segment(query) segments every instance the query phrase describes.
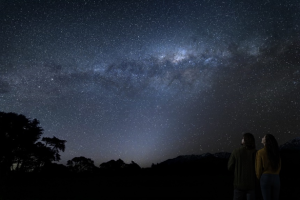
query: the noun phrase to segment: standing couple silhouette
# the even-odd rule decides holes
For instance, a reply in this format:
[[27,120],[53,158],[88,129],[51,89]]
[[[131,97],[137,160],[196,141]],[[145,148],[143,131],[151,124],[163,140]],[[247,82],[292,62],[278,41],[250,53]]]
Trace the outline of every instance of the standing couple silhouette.
[[232,153],[229,159],[228,164],[228,170],[233,171],[234,173],[234,200],[243,200],[246,196],[248,200],[255,200],[256,196],[260,196],[259,191],[257,186],[260,185],[261,193],[264,200],[279,200],[280,182],[279,173],[281,169],[281,162],[278,145],[277,141],[273,135],[269,134],[264,135],[261,142],[264,146],[263,148],[257,151],[255,145],[255,140],[254,136],[250,133],[244,133],[241,143],[242,147],[235,149]]

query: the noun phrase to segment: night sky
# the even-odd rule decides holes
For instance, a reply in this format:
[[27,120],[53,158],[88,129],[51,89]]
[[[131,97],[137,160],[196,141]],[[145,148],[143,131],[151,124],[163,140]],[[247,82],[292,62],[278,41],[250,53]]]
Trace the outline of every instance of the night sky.
[[66,150],[62,155],[61,164],[74,157],[84,156],[95,161],[96,166],[112,159],[121,159],[127,163],[133,161],[144,167],[181,155],[212,153],[224,151],[230,152],[240,146],[243,132],[252,132],[256,137],[257,149],[262,148],[261,139],[266,133],[274,134],[280,145],[300,135],[300,0],[255,0],[251,1],[223,0],[87,0],[21,0],[0,0],[0,111],[22,114],[32,119],[38,119],[46,137],[54,136],[67,141]]

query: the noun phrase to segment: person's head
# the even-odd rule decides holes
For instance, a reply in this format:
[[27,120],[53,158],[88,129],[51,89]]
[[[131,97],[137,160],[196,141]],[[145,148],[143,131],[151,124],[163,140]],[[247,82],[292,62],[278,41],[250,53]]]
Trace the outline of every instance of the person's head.
[[265,145],[266,141],[266,134],[262,139],[261,143]]
[[267,152],[268,158],[270,161],[271,166],[273,169],[277,169],[279,165],[280,156],[279,155],[279,149],[277,140],[275,138],[272,134],[267,134],[262,138],[262,142],[265,146]]
[[249,133],[245,133],[243,134],[242,145],[243,145],[248,149],[254,149],[255,147],[255,139],[253,135],[254,134]]
[[278,147],[278,143],[275,137],[271,134],[266,134],[262,139],[262,143],[267,146],[276,146],[277,149]]

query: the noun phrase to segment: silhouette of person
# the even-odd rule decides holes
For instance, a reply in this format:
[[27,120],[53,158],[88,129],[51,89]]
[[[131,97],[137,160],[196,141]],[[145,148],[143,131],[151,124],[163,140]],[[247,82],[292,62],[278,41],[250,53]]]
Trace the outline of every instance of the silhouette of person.
[[235,149],[232,153],[229,159],[228,164],[228,170],[233,171],[234,173],[234,200],[243,200],[246,196],[248,200],[255,200],[255,184],[256,180],[255,171],[255,157],[256,153],[255,140],[254,136],[250,133],[244,133],[243,138],[241,143],[242,147]]
[[255,168],[257,178],[260,180],[260,183],[262,195],[264,200],[278,200],[279,198],[280,186],[280,182],[279,173],[281,169],[281,161],[280,157],[278,144],[277,141],[274,136],[270,134],[266,134],[262,139],[262,143],[264,144],[264,148],[263,148],[258,151],[257,150]]

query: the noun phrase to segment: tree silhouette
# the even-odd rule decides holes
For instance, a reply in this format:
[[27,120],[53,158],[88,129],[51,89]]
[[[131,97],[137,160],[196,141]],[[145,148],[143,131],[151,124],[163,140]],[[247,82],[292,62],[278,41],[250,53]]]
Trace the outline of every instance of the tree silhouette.
[[86,158],[82,156],[78,157],[74,157],[73,159],[67,161],[67,165],[71,170],[72,171],[77,173],[82,172],[92,172],[95,168],[94,161],[89,158]]
[[49,145],[49,146],[55,154],[55,161],[59,161],[60,159],[59,151],[63,151],[64,153],[66,140],[61,140],[57,138],[54,135],[53,138],[45,137],[42,138],[42,141],[46,143],[45,146]]
[[35,119],[31,120],[26,118],[24,115],[20,115],[13,113],[8,113],[0,112],[0,163],[2,170],[6,171],[10,171],[13,165],[13,163],[17,163],[18,170],[20,167],[21,163],[25,162],[30,157],[30,153],[34,147],[34,143],[39,139],[42,134],[43,129],[39,126],[39,122]]
[[35,154],[33,163],[34,167],[36,170],[40,170],[45,164],[50,163],[53,161],[56,161],[56,159],[54,151],[50,148],[48,147],[44,144],[40,142],[37,142],[34,150]]
[[132,160],[130,164],[126,164],[123,160],[119,159],[118,160],[114,161],[116,160],[111,160],[107,162],[100,164],[100,169],[117,170],[123,170],[128,171],[126,170],[133,171],[141,169],[141,168],[138,164],[133,161]]
[[100,164],[100,168],[105,169],[111,169],[115,170],[117,169],[121,169],[125,167],[125,164],[123,160],[119,159],[117,161],[113,160],[111,160],[105,163]]
[[39,121],[36,119],[31,120],[20,114],[0,112],[0,171],[6,173],[12,170],[22,171],[24,172],[33,170],[33,169],[42,167],[46,162],[56,161],[60,159],[59,150],[64,150],[66,141],[58,139],[54,137],[49,144],[52,148],[48,147],[44,144],[38,141],[43,133],[43,129],[39,125]]
[[126,164],[125,167],[127,169],[134,170],[138,170],[142,168],[138,165],[138,164],[133,161],[132,160],[130,164]]

